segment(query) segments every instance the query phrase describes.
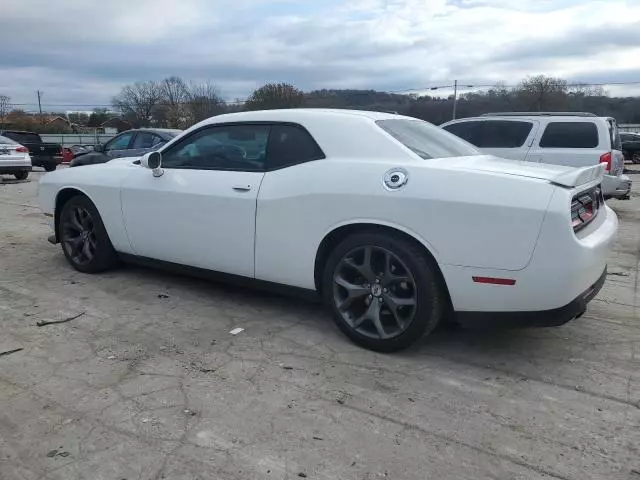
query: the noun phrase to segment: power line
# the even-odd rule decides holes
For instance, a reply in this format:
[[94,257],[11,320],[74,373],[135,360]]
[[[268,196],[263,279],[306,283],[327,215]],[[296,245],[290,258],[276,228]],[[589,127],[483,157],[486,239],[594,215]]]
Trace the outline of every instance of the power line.
[[[67,107],[112,108],[115,106],[111,103],[41,103],[40,98],[42,94],[38,91],[38,103],[9,103],[13,107],[33,107],[38,106],[39,110],[43,107]],[[410,94],[413,92],[425,92],[456,88],[455,81],[453,84],[441,85],[434,85],[398,90],[370,90],[359,92],[353,92],[356,94],[367,95],[371,91],[379,93],[400,94]],[[598,82],[594,83],[584,82],[575,82],[562,85],[568,88],[583,87],[627,86],[636,85],[640,85],[640,81],[623,81],[619,82]],[[518,88],[519,85],[504,85],[499,82],[492,84],[478,84],[458,82],[457,89],[482,88],[504,88],[511,89]],[[194,101],[174,102],[176,103],[162,102],[154,104],[160,106],[193,105]],[[240,105],[246,103],[247,99],[220,101],[219,104],[232,105]],[[345,90],[357,90],[355,89],[342,89]]]

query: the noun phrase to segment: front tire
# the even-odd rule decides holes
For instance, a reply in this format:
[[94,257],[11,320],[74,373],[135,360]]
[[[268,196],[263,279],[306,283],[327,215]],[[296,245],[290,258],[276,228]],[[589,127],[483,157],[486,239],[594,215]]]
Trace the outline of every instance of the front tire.
[[117,263],[117,255],[111,243],[98,211],[94,205],[87,197],[80,195],[72,198],[64,205],[60,217],[58,230],[63,252],[68,261],[75,269],[84,273],[97,273],[109,269]]
[[443,316],[446,303],[446,295],[434,261],[422,248],[410,241],[392,234],[372,233],[353,234],[343,240],[330,254],[325,266],[322,285],[323,299],[331,311],[338,327],[356,344],[375,351],[390,352],[405,349],[435,329]]
[[28,178],[29,172],[30,171],[22,171],[14,174],[14,177],[18,180],[25,180]]

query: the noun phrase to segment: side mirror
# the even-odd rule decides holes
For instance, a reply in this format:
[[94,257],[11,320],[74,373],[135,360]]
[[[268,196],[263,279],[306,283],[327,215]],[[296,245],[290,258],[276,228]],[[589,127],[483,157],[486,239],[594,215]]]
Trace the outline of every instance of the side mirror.
[[160,152],[155,151],[147,153],[142,157],[141,161],[141,165],[147,168],[152,170],[154,177],[158,177],[162,176],[164,172],[161,167],[162,161],[162,156]]
[[93,147],[93,151],[98,152],[103,152],[104,150],[104,146],[102,144],[98,143]]

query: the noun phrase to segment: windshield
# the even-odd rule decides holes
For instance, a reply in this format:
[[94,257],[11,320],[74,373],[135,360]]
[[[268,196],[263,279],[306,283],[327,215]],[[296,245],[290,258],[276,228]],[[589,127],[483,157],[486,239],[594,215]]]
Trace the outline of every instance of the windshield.
[[420,120],[404,119],[390,119],[376,121],[377,125],[419,156],[425,159],[479,155],[481,153],[473,146],[465,141],[446,131],[426,122]]

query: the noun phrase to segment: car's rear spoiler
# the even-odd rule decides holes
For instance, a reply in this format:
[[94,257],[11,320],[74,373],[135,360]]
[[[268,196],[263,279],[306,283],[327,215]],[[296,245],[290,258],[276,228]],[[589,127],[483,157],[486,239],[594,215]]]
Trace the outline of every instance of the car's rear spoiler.
[[602,180],[606,166],[603,162],[600,164],[588,167],[576,168],[570,172],[563,173],[552,179],[552,183],[562,186],[570,188]]

